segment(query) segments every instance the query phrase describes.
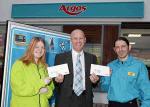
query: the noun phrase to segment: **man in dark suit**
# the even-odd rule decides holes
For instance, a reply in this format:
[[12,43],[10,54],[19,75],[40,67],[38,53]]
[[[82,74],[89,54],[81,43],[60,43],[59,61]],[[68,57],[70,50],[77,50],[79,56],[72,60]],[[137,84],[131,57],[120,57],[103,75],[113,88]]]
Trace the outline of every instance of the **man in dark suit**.
[[[85,52],[84,53],[83,48],[86,42],[86,38],[84,33],[83,31],[79,29],[75,29],[75,30],[71,32],[71,37],[72,47],[73,47],[71,51],[64,53],[56,55],[55,61],[55,65],[57,65],[67,63],[68,65],[70,74],[66,75],[60,75],[57,77],[55,79],[54,84],[55,82],[56,92],[56,107],[92,107],[93,105],[93,95],[92,88],[96,86],[97,82],[99,81],[99,77],[98,76],[94,74],[90,74],[90,70],[91,64],[96,64],[96,56]],[[77,86],[78,88],[78,89],[76,88]],[[79,54],[79,58],[78,56]],[[80,87],[79,85],[80,83]]]

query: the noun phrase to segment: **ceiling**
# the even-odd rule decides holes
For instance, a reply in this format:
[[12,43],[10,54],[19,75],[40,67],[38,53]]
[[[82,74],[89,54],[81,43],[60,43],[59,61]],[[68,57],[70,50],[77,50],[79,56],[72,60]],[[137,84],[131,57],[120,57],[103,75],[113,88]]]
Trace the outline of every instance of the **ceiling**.
[[[121,25],[121,36],[123,36],[127,37],[127,39],[131,42],[135,42],[135,44],[131,46],[134,48],[145,50],[150,50],[150,22],[123,22]],[[143,36],[139,37],[128,37],[128,34],[140,34]]]

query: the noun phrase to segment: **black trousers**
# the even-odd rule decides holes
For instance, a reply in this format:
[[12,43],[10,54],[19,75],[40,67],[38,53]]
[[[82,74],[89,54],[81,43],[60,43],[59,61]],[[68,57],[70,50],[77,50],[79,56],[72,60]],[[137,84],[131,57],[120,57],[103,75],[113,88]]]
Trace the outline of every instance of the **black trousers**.
[[109,101],[109,103],[108,107],[138,107],[137,101],[138,100],[134,99],[133,100],[123,103],[113,101]]
[[[75,91],[72,91],[72,96],[71,100],[72,102],[70,106],[68,107],[89,107],[89,105],[87,105],[86,96],[85,97],[86,93],[85,91],[79,96],[75,96],[77,95],[73,92]],[[91,105],[90,107],[92,107]]]

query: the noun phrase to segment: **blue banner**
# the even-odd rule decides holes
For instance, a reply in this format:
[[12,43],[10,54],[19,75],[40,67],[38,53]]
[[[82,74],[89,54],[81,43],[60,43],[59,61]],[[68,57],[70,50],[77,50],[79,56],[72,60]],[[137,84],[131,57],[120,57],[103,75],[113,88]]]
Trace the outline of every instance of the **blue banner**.
[[47,64],[50,66],[54,65],[55,54],[62,53],[62,52],[69,51],[71,48],[70,36],[67,34],[52,31],[38,28],[36,27],[26,25],[12,22],[9,22],[8,24],[7,41],[5,57],[4,74],[3,86],[2,95],[1,107],[10,107],[11,90],[10,85],[10,79],[11,69],[14,62],[23,55],[26,50],[27,47],[33,37],[40,37],[46,40],[46,56]]

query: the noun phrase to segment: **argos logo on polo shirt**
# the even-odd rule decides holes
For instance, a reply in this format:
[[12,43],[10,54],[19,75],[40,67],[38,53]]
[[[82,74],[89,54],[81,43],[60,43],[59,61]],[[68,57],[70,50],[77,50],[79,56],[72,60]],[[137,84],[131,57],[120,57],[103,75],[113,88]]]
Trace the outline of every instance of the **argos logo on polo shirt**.
[[75,5],[69,6],[61,5],[61,8],[60,6],[59,10],[64,12],[69,15],[73,15],[71,16],[76,15],[77,15],[81,13],[82,12],[86,11],[87,7],[86,6],[82,6],[81,4],[81,6],[77,6]]

